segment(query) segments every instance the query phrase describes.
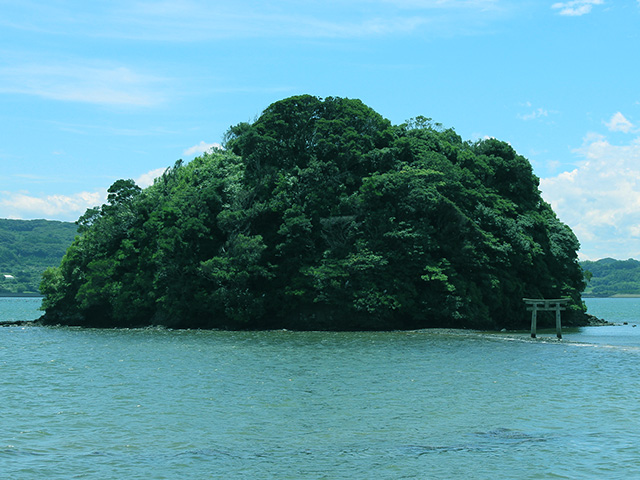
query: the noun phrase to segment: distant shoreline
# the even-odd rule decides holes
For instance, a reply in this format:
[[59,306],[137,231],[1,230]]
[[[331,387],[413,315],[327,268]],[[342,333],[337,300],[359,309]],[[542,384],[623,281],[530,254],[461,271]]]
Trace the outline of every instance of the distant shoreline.
[[[640,294],[618,294],[606,296],[597,295],[589,294],[582,294],[581,297],[584,298],[640,298]],[[44,298],[44,295],[37,293],[0,293],[0,298],[5,297],[37,297]]]
[[25,298],[25,297],[30,298],[44,298],[44,295],[37,293],[0,293],[0,298],[22,297]]
[[[581,297],[584,298],[640,298],[640,294],[619,294],[604,296],[600,295],[588,294],[582,294]],[[16,297],[39,298],[44,298],[44,295],[37,293],[0,293],[0,298],[7,297]]]
[[618,294],[606,296],[587,294],[582,294],[581,297],[584,298],[640,298],[640,294]]

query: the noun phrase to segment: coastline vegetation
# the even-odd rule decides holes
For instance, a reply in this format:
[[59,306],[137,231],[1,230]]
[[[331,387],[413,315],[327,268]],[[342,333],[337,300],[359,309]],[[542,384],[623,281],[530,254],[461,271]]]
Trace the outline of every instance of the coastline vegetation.
[[583,261],[579,263],[585,272],[585,278],[587,281],[587,285],[583,293],[584,296],[595,297],[640,297],[640,261],[633,259],[621,260],[617,260],[610,258],[606,258],[596,261]]
[[58,267],[47,268],[41,284],[45,312],[42,323],[107,327],[162,325],[173,328],[380,330],[438,327],[494,329],[527,327],[530,319],[521,298],[572,298],[562,322],[576,325],[586,322],[580,295],[585,281],[577,257],[578,239],[542,199],[530,163],[508,144],[492,138],[475,142],[463,141],[455,131],[421,117],[396,126],[358,100],[332,97],[322,99],[304,94],[271,104],[256,121],[230,127],[223,146],[186,163],[179,161],[144,191],[131,180],[119,180],[110,187],[107,204],[88,210],[78,221],[79,233]]

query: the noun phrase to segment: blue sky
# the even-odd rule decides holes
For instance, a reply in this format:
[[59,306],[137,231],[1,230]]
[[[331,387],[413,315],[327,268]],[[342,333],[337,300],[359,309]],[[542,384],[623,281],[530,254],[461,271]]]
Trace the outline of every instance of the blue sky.
[[545,198],[580,238],[582,259],[640,257],[640,0],[446,0],[170,1],[109,0],[94,2],[70,0],[0,0],[0,218],[76,220],[87,208],[104,202],[108,186],[120,178],[133,178],[143,187],[180,157],[186,161],[220,141],[230,125],[255,119],[271,102],[296,94],[358,98],[396,124],[421,114],[454,129],[466,140],[494,137],[506,141],[531,161]]

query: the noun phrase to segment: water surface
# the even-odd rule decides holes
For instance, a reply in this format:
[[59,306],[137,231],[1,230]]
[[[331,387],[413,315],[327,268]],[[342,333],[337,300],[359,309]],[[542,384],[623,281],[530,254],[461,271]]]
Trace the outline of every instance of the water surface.
[[[640,407],[636,398],[640,387],[638,328],[619,326],[623,341],[612,341],[606,326],[567,332],[561,342],[548,335],[532,341],[525,333],[493,334],[441,331],[371,333],[171,331],[162,329],[113,330],[28,327],[0,327],[0,418],[0,479],[126,478],[165,479],[203,478],[220,479],[462,478],[585,479],[640,478]],[[0,320],[22,316],[0,298]],[[37,309],[38,299],[28,299]]]

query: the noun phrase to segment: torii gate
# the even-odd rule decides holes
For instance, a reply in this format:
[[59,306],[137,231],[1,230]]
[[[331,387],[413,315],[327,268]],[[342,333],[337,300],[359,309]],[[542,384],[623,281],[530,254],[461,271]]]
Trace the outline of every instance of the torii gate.
[[563,306],[571,300],[570,298],[554,299],[533,299],[523,298],[523,301],[530,306],[526,309],[532,312],[531,327],[531,338],[536,338],[537,318],[537,311],[556,311],[556,331],[558,339],[562,339],[561,326],[561,311],[566,310]]

